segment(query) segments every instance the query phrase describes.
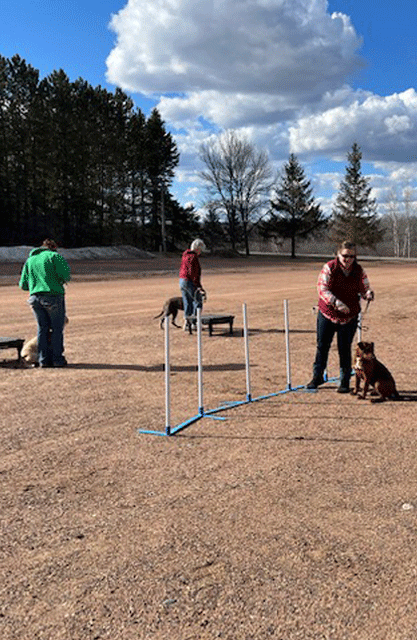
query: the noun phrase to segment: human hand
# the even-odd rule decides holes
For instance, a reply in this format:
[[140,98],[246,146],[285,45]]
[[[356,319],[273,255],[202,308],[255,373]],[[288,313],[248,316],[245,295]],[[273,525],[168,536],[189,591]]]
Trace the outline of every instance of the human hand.
[[374,292],[372,290],[368,290],[366,294],[365,295],[365,300],[369,301],[369,302],[374,300],[375,298]]
[[348,306],[340,300],[337,300],[335,304],[335,308],[342,313],[346,314],[349,313],[350,310]]

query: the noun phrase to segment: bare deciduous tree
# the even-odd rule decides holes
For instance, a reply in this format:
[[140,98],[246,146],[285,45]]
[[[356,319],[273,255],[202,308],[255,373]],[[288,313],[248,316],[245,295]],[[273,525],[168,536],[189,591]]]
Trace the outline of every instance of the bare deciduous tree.
[[412,189],[408,187],[404,189],[404,203],[405,225],[404,235],[403,242],[403,256],[409,258],[410,258],[411,254],[411,225],[412,203]]
[[238,135],[235,131],[227,131],[220,136],[202,145],[200,149],[200,157],[205,165],[205,169],[199,173],[206,185],[209,198],[206,203],[212,210],[224,215],[227,225],[227,229],[232,249],[235,250],[239,240],[243,238],[247,255],[249,255],[249,236],[252,229],[267,209],[272,174],[267,153],[256,149],[254,145],[243,136]]
[[394,256],[399,258],[400,254],[399,226],[399,219],[400,215],[399,210],[399,204],[397,194],[395,190],[391,189],[388,196],[387,207],[388,216],[392,226],[393,248]]

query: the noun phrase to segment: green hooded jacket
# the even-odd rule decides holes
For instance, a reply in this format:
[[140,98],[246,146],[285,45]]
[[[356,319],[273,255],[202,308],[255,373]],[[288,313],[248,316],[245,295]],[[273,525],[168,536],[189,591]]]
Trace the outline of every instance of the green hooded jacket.
[[37,293],[45,293],[55,295],[65,295],[64,283],[70,281],[70,268],[66,260],[58,253],[45,247],[40,247],[32,250],[28,258],[23,267],[20,280],[19,285],[23,290],[28,291],[31,295]]

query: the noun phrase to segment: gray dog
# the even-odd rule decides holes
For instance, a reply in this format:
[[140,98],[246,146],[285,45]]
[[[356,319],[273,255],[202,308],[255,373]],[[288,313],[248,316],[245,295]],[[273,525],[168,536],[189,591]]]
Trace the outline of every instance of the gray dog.
[[176,324],[175,320],[177,316],[179,310],[184,310],[183,301],[182,296],[172,297],[166,300],[164,304],[163,309],[160,314],[159,314],[153,318],[156,319],[162,317],[160,323],[161,330],[163,328],[163,324],[164,320],[170,316],[172,316],[171,323],[176,327],[181,329],[180,325]]
[[[154,320],[161,317],[160,326],[162,330],[164,320],[170,316],[172,316],[171,323],[178,328],[182,328],[175,321],[179,310],[183,311],[184,309],[183,300],[181,296],[168,298],[163,306],[161,313],[154,317]],[[184,330],[188,329],[189,333],[192,333],[192,323],[188,322],[187,323]],[[207,298],[205,291],[198,292],[201,297],[202,301],[205,301]]]

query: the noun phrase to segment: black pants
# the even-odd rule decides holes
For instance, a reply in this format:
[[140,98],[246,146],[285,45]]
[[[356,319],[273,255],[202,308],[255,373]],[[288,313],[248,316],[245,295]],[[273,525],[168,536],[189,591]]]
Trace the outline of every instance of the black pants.
[[328,356],[331,344],[336,332],[340,367],[340,376],[342,382],[348,382],[351,374],[351,348],[354,336],[357,328],[358,320],[357,316],[346,324],[339,324],[331,321],[324,317],[319,310],[317,318],[317,346],[316,355],[313,367],[313,374],[315,378],[320,378],[323,374],[327,366]]

